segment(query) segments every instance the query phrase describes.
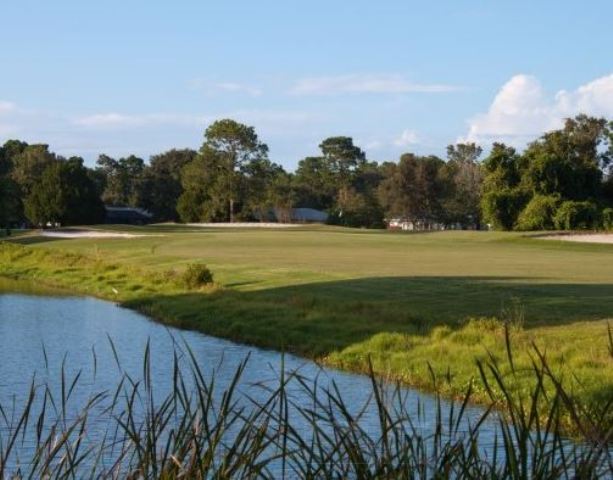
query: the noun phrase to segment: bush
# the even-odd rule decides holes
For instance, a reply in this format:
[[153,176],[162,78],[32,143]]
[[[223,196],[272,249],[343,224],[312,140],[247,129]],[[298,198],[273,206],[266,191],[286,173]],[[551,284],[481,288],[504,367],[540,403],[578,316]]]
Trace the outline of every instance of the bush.
[[595,204],[589,201],[566,201],[561,204],[554,218],[554,222],[557,229],[564,230],[591,229],[598,225],[598,210]]
[[613,230],[613,208],[605,208],[602,212],[602,225],[605,230]]
[[519,216],[517,223],[516,228],[520,230],[549,230],[554,228],[554,217],[560,200],[559,196],[555,195],[545,196],[547,195],[535,195],[526,206]]
[[185,286],[190,289],[199,288],[213,283],[213,274],[205,264],[190,264],[184,272],[183,271],[182,279]]
[[506,188],[497,191],[493,191],[485,194],[482,200],[482,208],[485,221],[490,224],[496,229],[511,230],[515,224],[519,215],[526,203],[526,193],[522,190],[518,188]]

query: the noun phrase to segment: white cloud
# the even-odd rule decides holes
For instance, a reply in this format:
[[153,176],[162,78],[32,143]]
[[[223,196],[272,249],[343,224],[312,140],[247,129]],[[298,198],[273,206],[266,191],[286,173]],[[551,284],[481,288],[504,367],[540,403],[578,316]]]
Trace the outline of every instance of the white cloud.
[[[384,143],[379,140],[373,140],[366,142],[364,145],[364,149],[367,150],[378,150],[384,147]],[[356,142],[358,145],[362,142]]]
[[109,113],[103,113],[74,118],[73,123],[78,126],[90,128],[115,128],[138,127],[167,124],[193,126],[204,125],[207,120],[205,116],[192,115],[159,113],[149,114],[131,114]]
[[580,113],[609,117],[613,116],[613,74],[592,81],[572,91],[561,90],[553,96],[548,96],[537,78],[521,74],[513,77],[505,83],[495,97],[487,112],[476,115],[469,122],[469,130],[466,136],[457,140],[484,143],[495,141],[504,141],[516,146],[521,146],[548,130],[561,127],[564,119]]
[[215,84],[214,86],[220,90],[228,92],[239,92],[245,93],[252,96],[259,96],[263,93],[260,89],[252,86],[229,82]]
[[460,90],[457,86],[438,84],[420,84],[411,82],[399,75],[380,74],[376,75],[370,74],[364,75],[353,74],[349,75],[313,77],[300,80],[288,91],[292,95],[324,95],[366,93],[388,94],[411,93],[437,93],[455,91]]
[[402,132],[400,136],[393,141],[394,145],[401,147],[405,147],[419,143],[419,138],[416,132],[412,130],[407,129]]
[[14,103],[0,100],[0,114],[3,114],[15,111],[16,110],[16,106]]
[[243,94],[255,97],[262,95],[262,90],[258,87],[242,83],[234,82],[216,82],[204,79],[194,79],[189,82],[189,84],[192,89],[201,91],[208,95],[215,95],[221,93],[234,93]]

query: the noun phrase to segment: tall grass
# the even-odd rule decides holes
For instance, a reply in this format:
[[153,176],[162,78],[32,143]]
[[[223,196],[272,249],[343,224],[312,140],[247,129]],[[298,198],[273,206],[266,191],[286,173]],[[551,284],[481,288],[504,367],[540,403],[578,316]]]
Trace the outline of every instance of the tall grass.
[[[383,382],[371,370],[369,400],[359,407],[349,404],[347,397],[334,382],[321,382],[319,378],[306,378],[298,371],[286,372],[282,364],[276,381],[253,384],[246,390],[239,387],[248,357],[238,366],[228,386],[219,388],[214,375],[206,375],[187,344],[176,344],[172,361],[172,388],[166,396],[157,396],[151,372],[151,348],[146,344],[140,378],[133,378],[123,371],[117,353],[114,358],[121,374],[115,390],[93,393],[85,405],[73,405],[74,393],[82,381],[81,372],[69,376],[64,364],[56,385],[33,378],[27,397],[10,405],[0,405],[0,478],[159,478],[163,479],[306,478],[414,479],[437,478],[600,478],[613,473],[612,432],[601,429],[598,415],[605,415],[612,404],[613,394],[601,411],[586,414],[550,368],[545,354],[534,346],[532,372],[536,381],[529,401],[514,394],[494,355],[478,364],[478,371],[493,401],[476,420],[470,421],[467,411],[473,390],[470,385],[461,401],[446,409],[440,396],[435,395],[434,419],[427,417],[425,405],[419,405],[416,414],[408,409],[407,391],[400,386]],[[568,412],[583,436],[581,441],[570,441],[562,435],[561,420]],[[515,374],[511,340],[507,334],[507,356]],[[375,428],[365,417],[377,419]],[[613,337],[608,333],[613,358]],[[547,405],[545,421],[542,414],[543,405]]]

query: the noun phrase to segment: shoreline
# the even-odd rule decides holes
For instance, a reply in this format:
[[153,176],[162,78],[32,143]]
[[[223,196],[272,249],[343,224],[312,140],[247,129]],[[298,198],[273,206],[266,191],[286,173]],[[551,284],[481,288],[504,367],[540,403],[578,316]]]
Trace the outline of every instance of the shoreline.
[[[143,314],[159,323],[184,330],[191,330],[255,347],[290,353],[332,368],[360,374],[368,373],[370,359],[377,376],[426,392],[436,391],[448,399],[462,398],[471,380],[479,377],[476,361],[489,351],[499,356],[504,348],[504,323],[493,318],[477,318],[455,325],[437,327],[422,332],[408,333],[381,328],[379,332],[363,341],[321,352],[310,350],[309,344],[326,341],[325,332],[314,331],[302,332],[293,324],[287,329],[282,328],[305,308],[309,311],[313,308],[289,298],[286,303],[263,303],[258,293],[253,300],[246,294],[227,287],[187,291],[178,284],[177,278],[164,271],[144,270],[136,266],[108,263],[108,257],[97,258],[45,248],[35,248],[2,242],[0,246],[0,276],[58,290],[59,295],[86,295],[113,302]],[[529,350],[534,341],[545,348],[552,342],[568,342],[566,326],[554,326],[526,329],[521,328],[513,332],[514,349],[518,355],[517,363],[529,370],[530,361]],[[575,324],[581,335],[592,338],[606,331],[606,321],[586,321]],[[474,390],[471,402],[478,405],[488,401],[486,391],[480,386]],[[606,371],[593,371],[587,378],[600,384],[605,381]],[[519,378],[517,386],[526,389],[531,383],[531,378]],[[316,314],[326,314],[325,305],[313,304]],[[395,357],[398,345],[405,345],[403,357]],[[437,384],[433,387],[430,366],[437,375]],[[249,327],[245,329],[238,327],[234,320],[240,320]],[[453,368],[453,375],[446,379],[449,366]],[[350,318],[355,314],[349,311],[344,314]],[[239,318],[252,308],[246,318]],[[581,346],[582,339],[573,334]],[[342,320],[331,317],[330,322]]]

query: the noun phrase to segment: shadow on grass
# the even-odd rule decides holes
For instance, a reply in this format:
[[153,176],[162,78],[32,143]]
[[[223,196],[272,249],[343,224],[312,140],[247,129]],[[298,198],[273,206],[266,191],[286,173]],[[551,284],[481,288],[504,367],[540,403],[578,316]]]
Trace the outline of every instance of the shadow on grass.
[[66,240],[65,238],[55,237],[51,237],[39,235],[27,235],[23,236],[18,236],[4,237],[0,240],[12,243],[22,245],[27,245],[44,244],[60,240]]
[[501,277],[383,277],[318,283],[245,292],[222,290],[211,293],[194,292],[176,295],[159,295],[140,298],[126,304],[176,327],[198,330],[244,342],[280,349],[286,349],[310,356],[323,355],[367,339],[378,333],[387,332],[427,334],[436,326],[447,325],[457,327],[470,317],[502,317],[516,314],[519,304],[525,328],[568,324],[574,322],[613,317],[613,284],[561,284],[529,282],[525,279]]

